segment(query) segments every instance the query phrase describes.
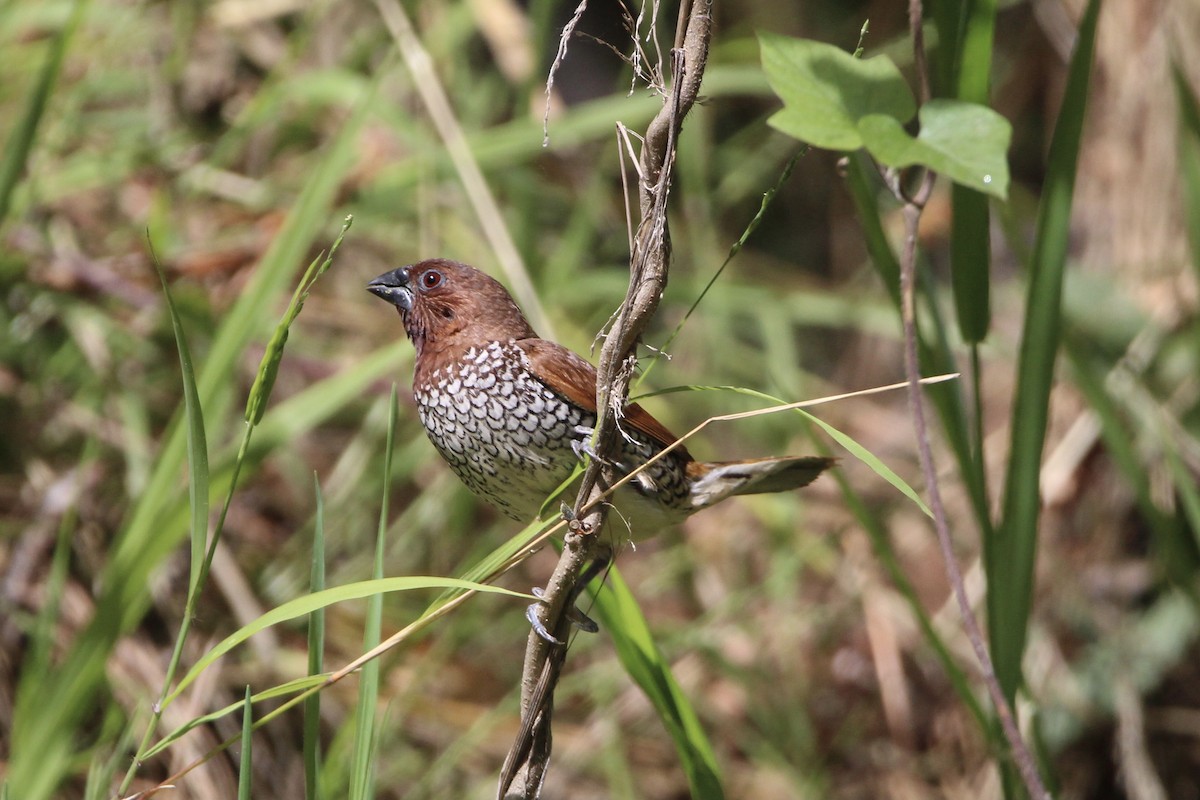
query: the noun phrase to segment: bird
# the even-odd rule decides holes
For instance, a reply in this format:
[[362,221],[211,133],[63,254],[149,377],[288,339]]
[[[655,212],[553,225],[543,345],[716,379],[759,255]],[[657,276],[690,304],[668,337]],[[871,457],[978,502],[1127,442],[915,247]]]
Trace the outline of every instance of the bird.
[[[368,282],[367,290],[396,307],[416,354],[412,388],[417,412],[430,441],[455,474],[476,495],[510,518],[530,522],[540,515],[548,499],[572,474],[586,452],[596,419],[597,371],[587,360],[559,344],[539,337],[504,286],[482,271],[456,261],[434,258],[393,269]],[[734,495],[781,492],[806,486],[835,463],[835,459],[810,455],[717,462],[697,461],[681,444],[640,472],[612,496],[613,509],[630,541],[638,541],[679,523],[692,514]],[[638,404],[627,404],[620,418],[620,435],[613,462],[618,478],[627,476],[678,440],[666,427]]]

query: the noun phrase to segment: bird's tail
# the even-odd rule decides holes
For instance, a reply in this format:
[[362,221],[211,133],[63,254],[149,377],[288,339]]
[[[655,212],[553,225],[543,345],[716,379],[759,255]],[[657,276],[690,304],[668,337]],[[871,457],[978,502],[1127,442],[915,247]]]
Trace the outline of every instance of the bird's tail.
[[788,491],[808,485],[824,471],[836,463],[836,459],[823,457],[780,457],[728,462],[693,462],[689,464],[692,480],[690,494],[693,506],[699,510],[733,495],[768,493]]

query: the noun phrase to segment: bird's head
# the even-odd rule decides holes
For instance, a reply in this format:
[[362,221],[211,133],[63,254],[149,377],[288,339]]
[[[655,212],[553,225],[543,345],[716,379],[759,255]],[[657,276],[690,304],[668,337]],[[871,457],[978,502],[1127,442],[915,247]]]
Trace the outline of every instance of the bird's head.
[[456,345],[466,346],[496,340],[534,338],[534,332],[505,288],[493,278],[468,265],[444,259],[431,259],[389,271],[368,283],[367,290],[397,307],[407,332],[420,354],[426,345],[445,347]]

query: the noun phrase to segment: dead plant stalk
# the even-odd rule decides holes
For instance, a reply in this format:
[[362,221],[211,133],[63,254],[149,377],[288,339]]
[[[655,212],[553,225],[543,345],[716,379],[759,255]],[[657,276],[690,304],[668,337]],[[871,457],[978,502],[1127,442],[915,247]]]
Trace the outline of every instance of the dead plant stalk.
[[[565,641],[571,624],[567,616],[582,570],[603,548],[598,535],[605,521],[608,506],[600,500],[616,479],[612,467],[621,412],[626,402],[638,341],[657,308],[666,285],[670,254],[670,239],[666,212],[677,138],[684,118],[696,100],[706,64],[711,30],[711,0],[686,0],[681,4],[675,42],[671,54],[672,84],[663,105],[647,129],[641,149],[639,192],[640,218],[631,255],[631,274],[628,293],[602,345],[597,384],[597,419],[593,446],[595,455],[584,472],[560,560],[546,587],[541,614],[542,625],[559,641]],[[522,682],[522,723],[501,773],[498,791],[499,798],[535,798],[539,794],[551,752],[551,723],[553,695],[565,658],[567,646],[552,644],[532,631],[528,640]]]

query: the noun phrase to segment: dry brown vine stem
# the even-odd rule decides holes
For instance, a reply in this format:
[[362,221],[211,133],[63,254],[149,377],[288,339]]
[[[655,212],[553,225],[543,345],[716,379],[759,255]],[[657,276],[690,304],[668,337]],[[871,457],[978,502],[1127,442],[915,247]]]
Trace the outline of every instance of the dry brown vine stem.
[[[583,567],[604,550],[598,535],[604,524],[608,506],[599,500],[615,479],[610,465],[640,336],[657,308],[666,284],[670,253],[666,210],[677,138],[683,120],[697,98],[707,58],[711,27],[711,0],[684,0],[680,8],[675,44],[672,50],[672,84],[663,106],[649,125],[642,144],[639,189],[640,219],[631,256],[631,274],[628,292],[602,347],[597,379],[597,418],[593,457],[583,475],[563,553],[544,593],[540,617],[545,628],[559,641],[565,641],[571,624],[567,616]],[[532,631],[528,640],[522,682],[522,724],[501,772],[498,790],[499,798],[534,798],[539,795],[551,751],[551,722],[553,693],[565,659],[566,646],[553,644]]]
[[[933,462],[921,390],[915,315],[916,246],[920,217],[933,188],[936,174],[926,169],[915,195],[904,196],[900,174],[893,172],[887,183],[899,201],[904,204],[905,238],[900,263],[901,312],[903,331],[905,373],[908,383],[908,395],[918,447],[919,461],[929,497],[929,503],[946,573],[962,617],[965,631],[979,662],[983,679],[1011,751],[1011,755],[1030,796],[1036,800],[1049,800],[1050,796],[1042,781],[1035,761],[1021,735],[1012,709],[1001,688],[981,630],[968,599],[961,571],[954,554],[945,511]],[[921,0],[909,0],[909,21],[914,50],[914,58],[922,105],[930,100],[931,94],[923,38],[923,10]]]

